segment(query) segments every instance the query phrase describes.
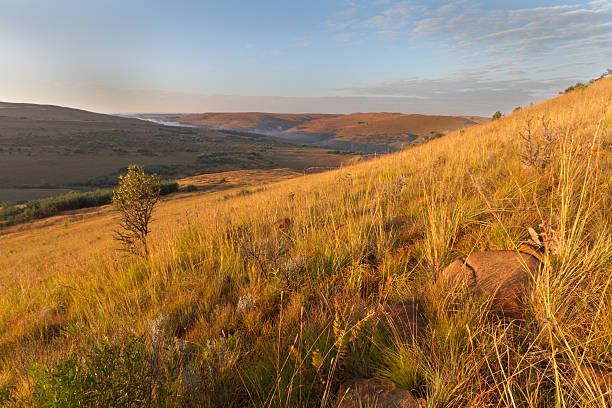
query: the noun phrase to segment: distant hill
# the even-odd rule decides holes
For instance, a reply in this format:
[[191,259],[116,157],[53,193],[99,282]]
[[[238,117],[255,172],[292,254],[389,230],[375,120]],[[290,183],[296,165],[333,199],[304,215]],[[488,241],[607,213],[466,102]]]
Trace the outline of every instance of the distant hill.
[[185,116],[178,119],[177,122],[198,125],[203,125],[252,131],[258,133],[278,135],[302,124],[316,120],[333,118],[339,115],[311,114],[286,114],[264,113],[251,112],[249,113],[208,113]]
[[342,115],[334,117],[316,119],[289,129],[286,133],[293,134],[292,138],[306,141],[310,140],[318,145],[356,150],[371,151],[394,151],[407,147],[412,143],[419,140],[426,140],[437,134],[444,134],[488,121],[488,119],[483,118],[452,116],[438,116],[411,114],[387,113],[356,113],[349,115]]
[[336,167],[351,160],[351,156],[331,152],[327,149],[263,135],[226,130],[171,126],[136,119],[101,114],[57,106],[0,102],[0,202],[38,198],[75,189],[97,187],[112,185],[123,168],[135,162],[169,179],[231,170],[288,168],[299,171],[313,167]]
[[383,152],[396,151],[440,134],[444,134],[478,124],[489,122],[488,118],[473,116],[441,116],[393,113],[356,113],[347,115],[299,114],[286,114],[248,112],[244,113],[211,113],[180,115],[139,115],[143,118],[214,128],[221,128],[255,132],[333,148],[371,152]]
[[0,119],[5,119],[10,118],[23,120],[48,121],[79,121],[125,123],[134,121],[133,119],[125,118],[109,115],[96,113],[73,108],[50,105],[43,105],[27,103],[14,103],[0,102]]

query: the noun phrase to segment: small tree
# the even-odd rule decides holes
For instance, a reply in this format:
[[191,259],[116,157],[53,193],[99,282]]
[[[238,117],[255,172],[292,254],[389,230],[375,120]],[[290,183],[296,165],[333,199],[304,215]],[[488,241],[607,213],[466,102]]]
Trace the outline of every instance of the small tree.
[[153,210],[159,199],[161,183],[157,175],[147,175],[142,166],[130,165],[125,175],[120,176],[120,182],[113,195],[113,203],[117,206],[121,217],[119,230],[115,231],[115,237],[122,245],[124,251],[134,254],[144,256],[148,255],[147,237]]
[[498,120],[502,118],[502,113],[499,111],[495,112],[492,116],[492,119],[493,121]]

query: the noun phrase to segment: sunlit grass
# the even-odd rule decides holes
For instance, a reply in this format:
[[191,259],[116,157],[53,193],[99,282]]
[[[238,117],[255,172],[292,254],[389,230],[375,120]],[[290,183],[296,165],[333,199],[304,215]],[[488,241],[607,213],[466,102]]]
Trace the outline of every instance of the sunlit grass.
[[[163,341],[185,340],[198,346],[194,363],[203,387],[188,403],[207,406],[332,406],[339,383],[354,377],[378,377],[412,391],[429,406],[604,407],[611,403],[610,389],[593,374],[612,370],[612,239],[610,228],[612,80],[601,80],[587,88],[520,111],[503,120],[454,133],[409,150],[336,171],[284,181],[229,198],[220,193],[163,203],[154,222],[150,257],[144,260],[121,258],[112,248],[112,217],[105,212],[75,230],[54,225],[23,232],[34,244],[29,247],[10,235],[2,237],[3,251],[24,251],[23,277],[18,266],[3,264],[11,273],[0,273],[0,385],[15,386],[17,395],[30,398],[32,363],[49,365],[106,341],[121,342],[127,332],[148,336],[153,318],[168,316]],[[442,293],[435,285],[436,275],[456,257],[487,249],[516,250],[528,237],[528,226],[547,233],[551,240],[540,275],[534,276],[523,321],[511,323],[492,314],[489,299],[471,296],[464,288]],[[562,134],[550,164],[542,169],[521,164],[518,133],[528,119],[545,116]],[[386,305],[420,304],[426,323],[415,342],[399,334],[402,328],[385,314]],[[286,226],[274,227],[283,217],[291,220]],[[90,237],[103,232],[103,238],[90,244]],[[44,243],[48,233],[58,238],[52,243]],[[81,245],[89,247],[83,256],[77,254]],[[44,252],[53,248],[48,263]]]

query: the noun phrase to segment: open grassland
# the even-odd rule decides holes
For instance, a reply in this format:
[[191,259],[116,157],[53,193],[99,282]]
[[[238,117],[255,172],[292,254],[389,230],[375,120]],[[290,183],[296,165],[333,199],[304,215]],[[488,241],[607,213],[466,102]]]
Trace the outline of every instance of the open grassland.
[[32,187],[43,189],[80,186],[94,187],[114,185],[120,172],[132,163],[144,165],[147,170],[160,174],[165,178],[177,178],[199,174],[234,170],[288,168],[303,170],[313,166],[336,167],[352,158],[318,147],[308,146],[266,136],[208,129],[165,126],[139,120],[99,114],[55,106],[0,103],[0,201],[26,200],[32,196]]
[[[335,171],[292,179],[241,192],[194,193],[162,202],[153,223],[152,250],[148,259],[125,258],[112,249],[113,218],[108,208],[52,218],[0,236],[0,386],[26,405],[117,392],[129,387],[131,395],[149,395],[134,405],[189,406],[332,407],[340,383],[355,377],[375,377],[411,391],[428,407],[610,407],[612,390],[597,376],[612,371],[612,271],[611,196],[612,80],[606,79],[494,122],[457,132],[409,150]],[[544,255],[540,272],[533,276],[521,320],[511,321],[498,317],[487,298],[471,296],[461,287],[441,292],[434,283],[439,271],[457,257],[488,249],[516,250],[528,238],[527,227],[547,232],[555,246]],[[422,312],[422,325],[415,342],[393,311],[401,308]],[[538,156],[523,137],[529,124],[534,141],[553,140]],[[81,381],[88,371],[108,380],[101,383]],[[56,367],[56,371],[44,373],[39,366]],[[145,361],[149,372],[135,363]]]
[[304,173],[289,169],[273,169],[269,170],[240,170],[198,175],[179,180],[179,187],[184,188],[188,188],[188,186],[193,186],[203,191],[218,190],[226,190],[240,187],[259,186],[263,184],[276,182],[293,178],[304,175]]

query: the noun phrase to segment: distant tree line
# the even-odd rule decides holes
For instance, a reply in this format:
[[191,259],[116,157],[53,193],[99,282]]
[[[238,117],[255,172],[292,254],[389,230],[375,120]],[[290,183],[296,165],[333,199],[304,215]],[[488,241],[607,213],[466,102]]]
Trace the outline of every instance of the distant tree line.
[[586,84],[579,82],[567,88],[563,91],[558,93],[561,94],[568,93],[577,90],[583,89],[595,82],[612,75],[612,67],[611,69],[607,69],[604,73],[599,76],[598,78],[592,79]]
[[[93,191],[81,192],[73,192],[58,196],[28,201],[25,205],[16,205],[9,203],[4,203],[0,205],[0,227],[5,226],[13,225],[56,215],[64,211],[75,210],[85,208],[96,207],[112,203],[114,189],[98,189]],[[160,195],[166,195],[178,191],[178,184],[173,181],[162,181],[160,184]]]
[[[567,88],[563,91],[559,92],[559,94],[563,94],[571,92],[577,90],[583,89],[596,82],[602,79],[607,77],[612,76],[612,68],[608,69],[598,77],[590,80],[587,84],[581,82],[577,82],[577,83]],[[496,111],[491,118],[493,121],[501,119],[503,115],[500,111]],[[523,108],[519,106],[512,111],[515,112],[519,111]]]

